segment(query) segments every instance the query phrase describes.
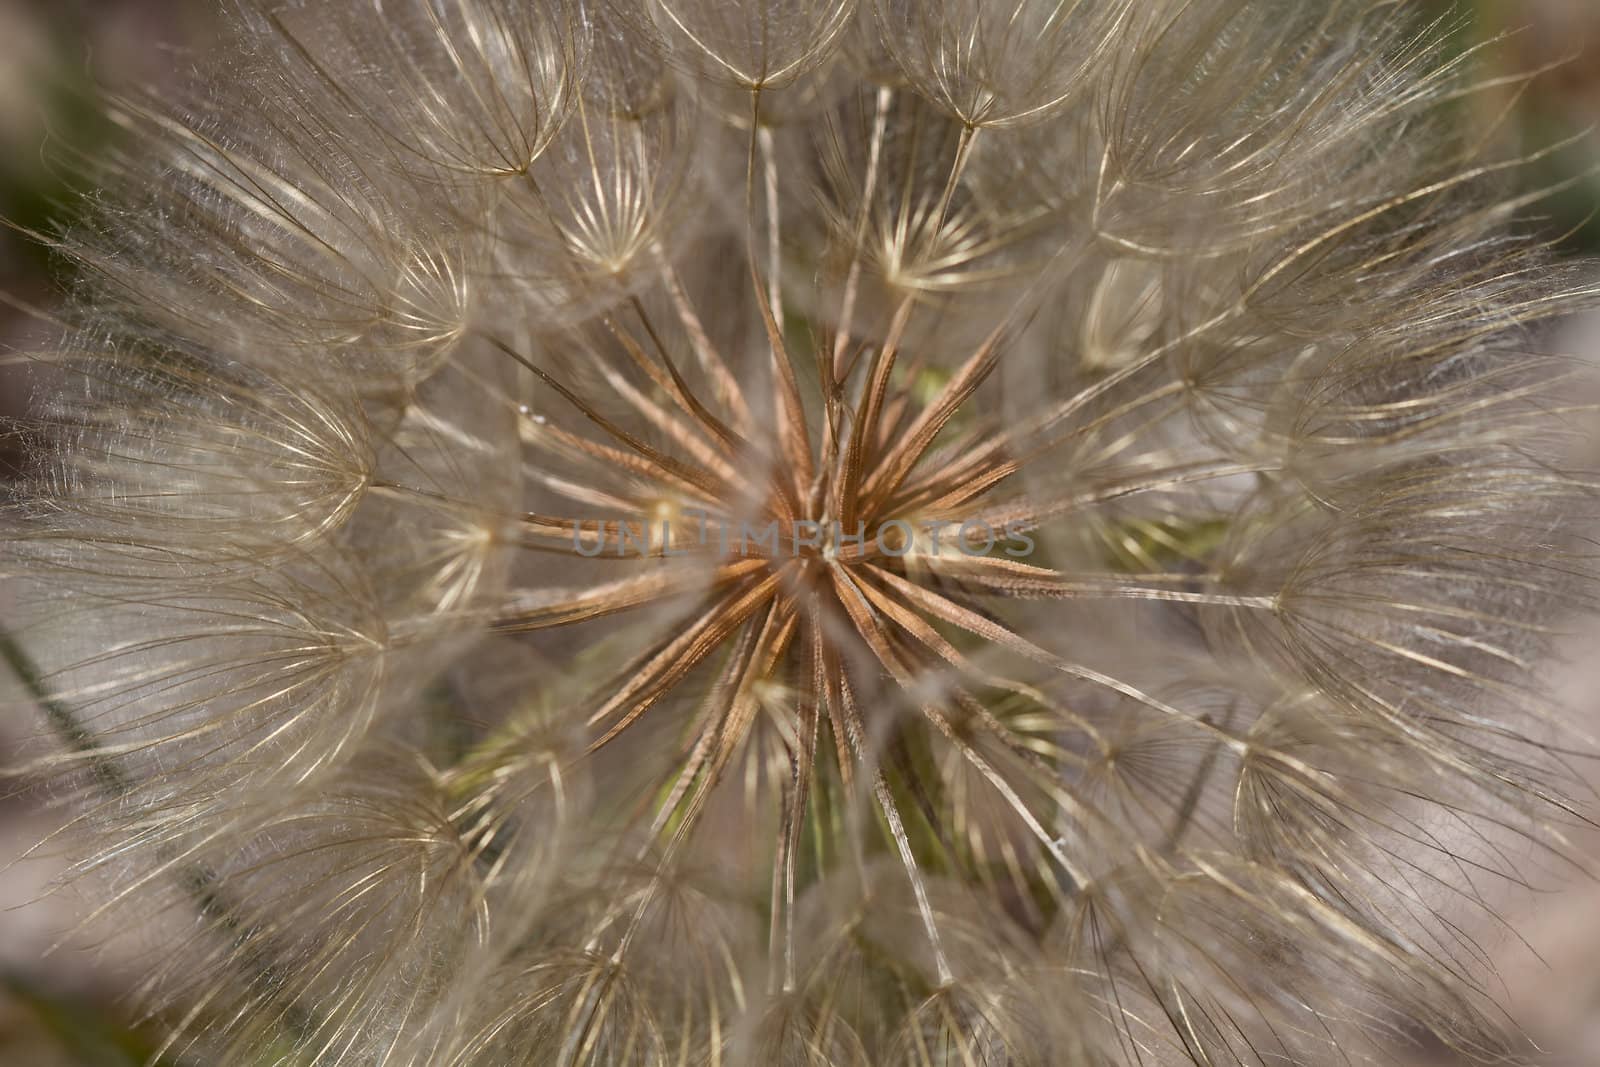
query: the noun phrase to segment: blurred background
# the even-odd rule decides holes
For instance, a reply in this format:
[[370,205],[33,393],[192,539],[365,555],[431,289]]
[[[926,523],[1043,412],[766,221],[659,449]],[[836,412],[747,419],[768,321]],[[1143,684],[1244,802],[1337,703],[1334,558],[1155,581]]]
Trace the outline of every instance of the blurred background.
[[[52,142],[67,142],[91,151],[109,135],[98,118],[102,86],[159,85],[179,75],[208,40],[217,0],[0,0],[0,423],[23,412],[34,386],[24,364],[26,352],[49,336],[50,328],[26,310],[50,308],[66,281],[45,250],[12,228],[46,230],[71,217],[71,176],[49,161]],[[17,792],[0,782],[0,1064],[4,1067],[133,1067],[147,1063],[157,1046],[131,1023],[132,970],[87,930],[72,934],[67,945],[48,951],[72,930],[83,909],[70,895],[48,893],[62,867],[53,857],[20,858],[56,825],[47,798],[36,790]],[[21,745],[14,707],[26,695],[0,657],[0,766],[13,764]],[[18,456],[8,436],[0,429],[0,489],[12,477]],[[6,593],[0,584],[0,622],[5,621]]]
[[[0,223],[0,273],[0,420],[23,413],[31,393],[25,353],[49,336],[50,326],[30,311],[47,311],[68,281],[43,248],[13,228],[44,230],[71,220],[71,176],[50,163],[52,141],[92,148],[109,136],[97,116],[102,87],[140,84],[158,89],[193,65],[212,33],[216,0],[0,0]],[[135,1067],[148,1061],[155,1046],[129,1020],[130,968],[88,930],[72,931],[79,902],[48,889],[62,870],[48,851],[18,860],[53,827],[47,796],[0,787],[0,1066],[14,1067]],[[1530,222],[1549,234],[1566,256],[1600,256],[1600,82],[1600,0],[1409,0],[1459,20],[1458,47],[1489,43],[1484,58],[1491,73],[1542,71],[1526,86],[1508,86],[1498,99],[1482,99],[1461,121],[1479,124],[1505,147],[1530,152],[1559,143],[1567,146],[1526,170],[1527,186],[1563,189],[1534,209]],[[1563,1067],[1600,1065],[1600,886],[1548,895],[1529,916],[1513,917],[1544,961],[1530,963],[1525,951],[1508,957],[1503,976],[1518,1017]],[[1600,321],[1569,323],[1559,347],[1600,358]],[[0,714],[0,765],[11,763],[18,749],[17,716]],[[1572,679],[1572,691],[1600,713],[1600,669],[1592,677]],[[0,660],[0,710],[25,696]],[[0,431],[0,492],[19,458]],[[1415,1067],[1453,1067],[1449,1059],[1434,1058]],[[5,591],[0,587],[0,622],[5,618]]]

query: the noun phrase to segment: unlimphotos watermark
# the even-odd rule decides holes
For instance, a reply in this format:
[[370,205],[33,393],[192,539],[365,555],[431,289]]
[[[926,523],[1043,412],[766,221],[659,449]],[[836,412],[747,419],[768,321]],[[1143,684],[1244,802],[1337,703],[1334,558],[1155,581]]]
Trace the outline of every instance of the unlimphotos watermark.
[[1013,521],[998,527],[978,518],[961,522],[933,520],[917,523],[901,519],[886,520],[870,531],[866,522],[858,520],[853,531],[846,531],[842,522],[796,519],[786,525],[775,520],[759,526],[751,521],[725,521],[701,511],[686,508],[678,517],[655,520],[587,520],[573,524],[573,545],[578,554],[592,559],[606,554],[684,556],[715,544],[722,554],[761,551],[769,556],[818,554],[827,557],[844,554],[850,545],[860,553],[902,558],[914,555],[940,556],[952,553],[980,558],[1000,551],[1012,558],[1028,558],[1037,548],[1026,524]]

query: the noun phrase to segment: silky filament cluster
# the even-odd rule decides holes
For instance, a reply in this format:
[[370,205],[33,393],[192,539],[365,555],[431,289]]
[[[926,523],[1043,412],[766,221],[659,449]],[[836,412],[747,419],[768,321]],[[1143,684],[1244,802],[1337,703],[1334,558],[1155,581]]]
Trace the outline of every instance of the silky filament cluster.
[[61,840],[96,900],[150,942],[144,1001],[176,1062],[403,1067],[842,1067],[1391,1064],[1419,1046],[1486,1063],[1520,1062],[1530,1048],[1501,1010],[1489,951],[1508,898],[1573,870],[1584,783],[1581,733],[1548,684],[1566,632],[1593,607],[1591,389],[1580,363],[1548,353],[1542,325],[1594,296],[1515,221],[1529,203],[1455,113],[1485,91],[1448,32],[1402,4],[1326,0],[237,0],[226,44],[180,100],[122,99],[111,112],[121,136],[80,160],[99,190],[52,243],[74,278],[35,423],[32,475],[8,511],[4,570],[20,604],[6,657],[25,677],[53,751],[40,757],[76,814]]

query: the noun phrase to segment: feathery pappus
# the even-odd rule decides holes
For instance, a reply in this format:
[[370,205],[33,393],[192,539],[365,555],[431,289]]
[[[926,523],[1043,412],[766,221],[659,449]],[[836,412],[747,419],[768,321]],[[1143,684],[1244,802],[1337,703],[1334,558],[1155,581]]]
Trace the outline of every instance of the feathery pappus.
[[33,469],[8,512],[3,568],[21,606],[2,648],[26,684],[73,822],[60,839],[96,906],[150,942],[142,999],[176,1063],[396,1067],[1131,1067],[1396,1063],[1407,1049],[1444,1049],[1470,1063],[1531,1063],[1487,954],[1507,898],[1579,869],[1587,741],[1549,682],[1566,633],[1593,608],[1593,388],[1580,361],[1541,352],[1541,325],[1592,303],[1596,293],[1516,221],[1537,195],[1506,192],[1520,159],[1496,157],[1453,113],[1494,88],[1413,4],[1324,0],[231,0],[227,41],[178,100],[125,95],[110,110],[119,137],[76,160],[95,187],[83,220],[48,238],[74,278],[29,441]]

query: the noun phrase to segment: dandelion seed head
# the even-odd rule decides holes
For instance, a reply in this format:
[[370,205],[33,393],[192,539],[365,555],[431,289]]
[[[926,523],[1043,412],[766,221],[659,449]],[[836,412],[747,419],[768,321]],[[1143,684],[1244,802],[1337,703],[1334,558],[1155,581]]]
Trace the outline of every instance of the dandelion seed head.
[[38,421],[34,472],[7,520],[23,623],[0,637],[53,735],[82,875],[106,886],[103,909],[184,916],[185,930],[141,991],[177,1051],[218,1062],[417,1065],[1056,1065],[1392,1062],[1405,1045],[1433,1041],[1479,1062],[1518,1062],[1528,1049],[1499,1008],[1486,951],[1504,901],[1572,868],[1585,740],[1545,683],[1567,625],[1594,609],[1587,435],[1594,387],[1577,361],[1542,352],[1542,325],[1594,296],[1518,227],[1501,181],[1516,167],[1451,129],[1447,112],[1481,88],[1436,25],[1396,6],[1339,1],[1303,11],[1263,0],[502,2],[498,0],[240,0],[226,48],[181,101],[118,103],[119,144],[84,164],[102,191],[54,245],[77,276]]

